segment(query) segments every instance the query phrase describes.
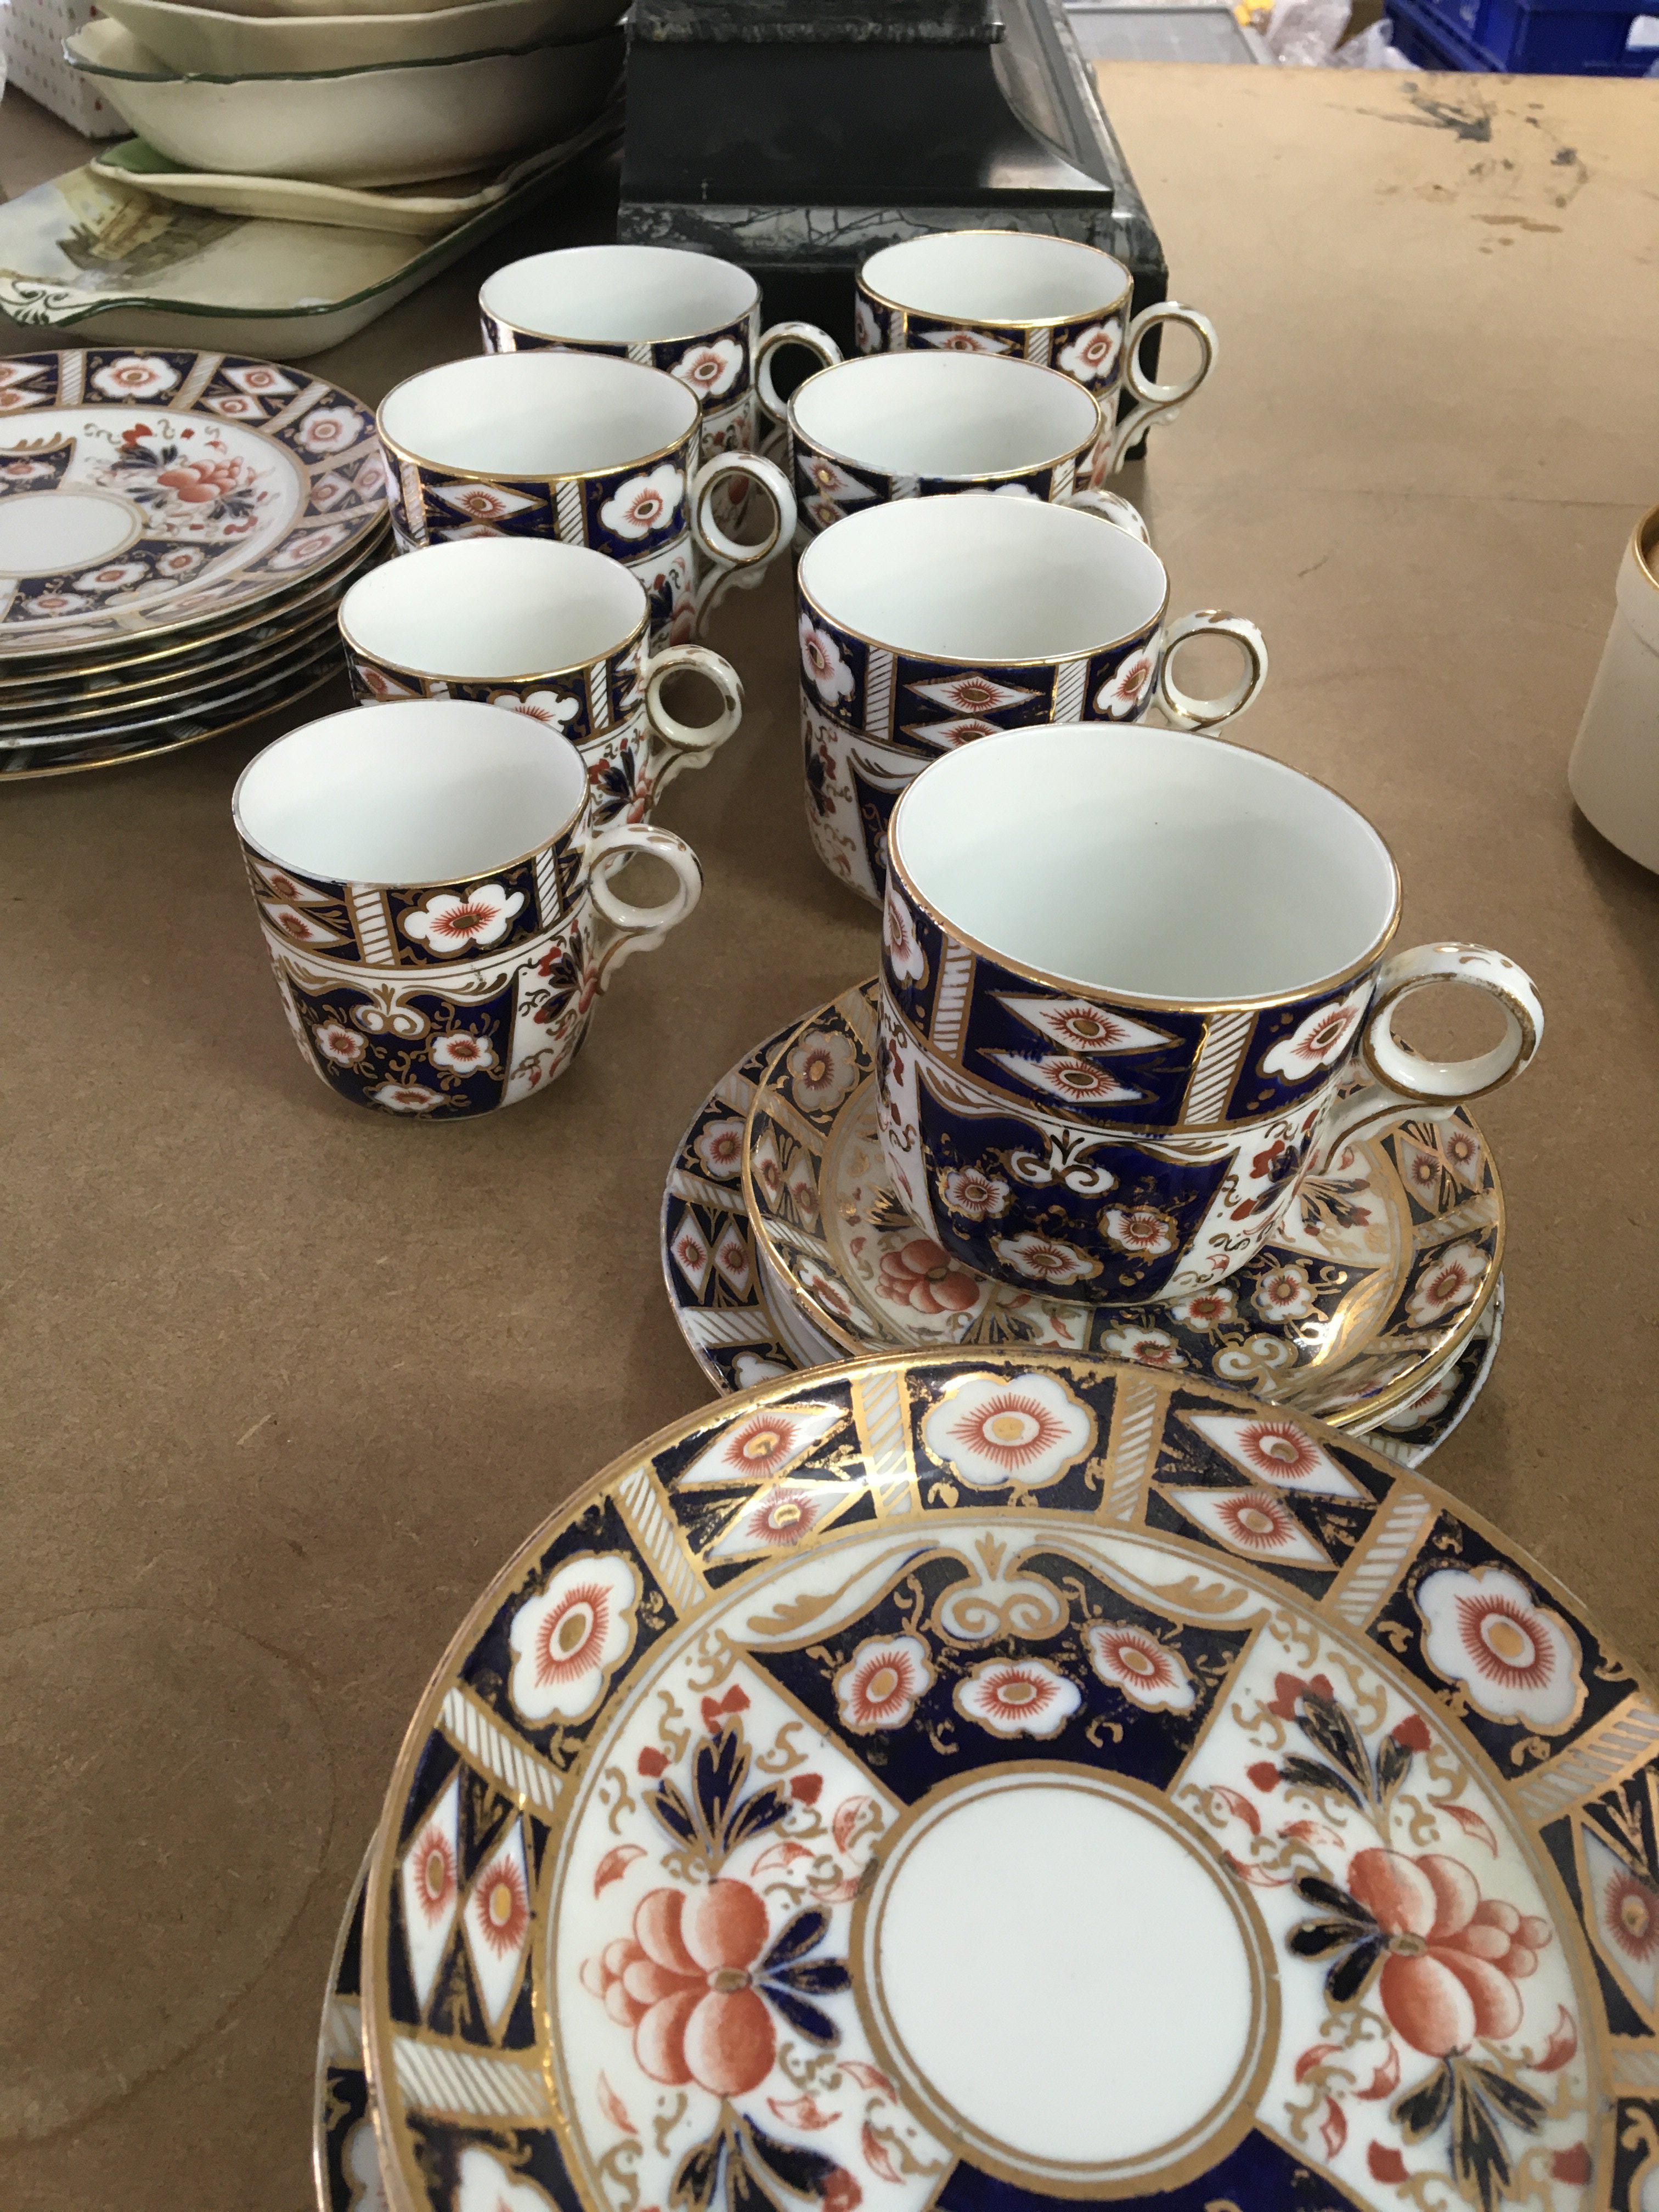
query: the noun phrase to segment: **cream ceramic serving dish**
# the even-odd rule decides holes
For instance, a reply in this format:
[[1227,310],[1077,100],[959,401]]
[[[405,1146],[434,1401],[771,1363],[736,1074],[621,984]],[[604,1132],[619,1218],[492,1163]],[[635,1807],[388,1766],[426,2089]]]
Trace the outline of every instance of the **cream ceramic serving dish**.
[[64,51],[128,123],[162,154],[188,167],[368,187],[453,176],[486,167],[523,148],[572,135],[602,107],[620,71],[623,41],[615,30],[588,40],[382,68],[239,76],[189,76],[168,70],[123,26],[99,18],[67,40]]
[[326,226],[416,239],[439,238],[513,196],[550,166],[549,149],[516,157],[509,165],[450,179],[374,189],[357,189],[302,180],[180,169],[140,138],[131,138],[98,151],[88,173],[116,185],[185,207],[295,225]]
[[611,27],[621,14],[621,0],[476,0],[396,15],[364,11],[323,15],[256,16],[171,0],[100,0],[104,12],[133,34],[161,63],[180,73],[232,77],[319,72],[472,56],[550,41],[586,40]]

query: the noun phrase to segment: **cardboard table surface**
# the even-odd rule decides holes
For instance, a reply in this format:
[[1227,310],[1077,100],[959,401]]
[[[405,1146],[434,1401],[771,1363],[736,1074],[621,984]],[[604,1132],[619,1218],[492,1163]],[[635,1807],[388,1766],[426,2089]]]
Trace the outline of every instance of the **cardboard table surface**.
[[[703,1093],[754,1042],[875,967],[876,923],[812,859],[802,819],[789,588],[781,575],[720,611],[711,631],[749,687],[743,732],[662,810],[706,863],[702,907],[660,950],[623,967],[571,1074],[522,1109],[434,1129],[350,1111],[300,1064],[277,1006],[229,827],[228,795],[240,765],[283,723],[125,771],[0,790],[4,949],[3,1546],[0,1547],[1,2203],[88,2212],[298,2212],[308,2201],[309,2095],[321,1987],[337,1922],[408,1715],[449,1633],[495,1566],[586,1475],[708,1395],[662,1295],[655,1225],[666,1161]],[[1431,1471],[1566,1578],[1629,1658],[1659,1668],[1659,1516],[1651,1509],[1659,1290],[1659,885],[1574,817],[1563,774],[1633,521],[1659,495],[1659,317],[1650,88],[1641,84],[1142,65],[1103,70],[1106,102],[1166,246],[1176,295],[1206,309],[1223,335],[1212,381],[1121,482],[1146,506],[1180,610],[1226,605],[1261,622],[1273,672],[1239,739],[1331,781],[1378,823],[1407,881],[1402,945],[1442,935],[1494,944],[1537,977],[1550,1026],[1532,1073],[1481,1108],[1507,1186],[1509,1320],[1491,1387]],[[603,234],[599,191],[453,271],[320,365],[368,399],[415,368],[477,349],[471,294],[487,268],[538,245]],[[7,108],[0,170],[24,157]]]

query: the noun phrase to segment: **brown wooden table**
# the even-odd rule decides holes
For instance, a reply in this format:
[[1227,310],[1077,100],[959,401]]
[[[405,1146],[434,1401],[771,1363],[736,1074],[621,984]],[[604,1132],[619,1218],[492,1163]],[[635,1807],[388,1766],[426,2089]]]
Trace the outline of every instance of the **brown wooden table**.
[[[0,1848],[9,1915],[0,1984],[0,2200],[10,2212],[302,2212],[313,2059],[325,1964],[404,1723],[444,1640],[490,1571],[574,1483],[706,1394],[662,1295],[655,1229],[665,1162],[704,1090],[755,1041],[875,966],[874,921],[811,859],[801,817],[788,591],[783,577],[721,610],[713,631],[750,686],[744,732],[664,808],[708,866],[702,908],[660,951],[625,966],[572,1075],[526,1110],[433,1130],[348,1112],[300,1064],[280,1016],[229,829],[228,796],[240,766],[281,725],[122,772],[2,790],[4,1540],[0,1553]],[[1659,488],[1659,318],[1650,88],[1636,84],[1138,66],[1103,73],[1108,106],[1167,247],[1175,293],[1209,311],[1224,335],[1213,380],[1124,484],[1146,507],[1180,606],[1231,605],[1265,627],[1274,668],[1241,738],[1334,781],[1384,830],[1406,871],[1405,935],[1484,939],[1533,969],[1550,1018],[1539,1065],[1484,1109],[1510,1196],[1509,1322],[1493,1382],[1432,1470],[1573,1583],[1632,1658],[1659,1665],[1654,1142],[1659,1100],[1659,886],[1574,818],[1563,767],[1604,634],[1621,544]],[[328,374],[371,400],[411,368],[476,349],[471,295],[488,267],[536,245],[603,234],[604,194],[593,192],[533,236],[499,240],[325,361]],[[75,143],[15,101],[0,114],[0,177],[11,191],[77,159]]]

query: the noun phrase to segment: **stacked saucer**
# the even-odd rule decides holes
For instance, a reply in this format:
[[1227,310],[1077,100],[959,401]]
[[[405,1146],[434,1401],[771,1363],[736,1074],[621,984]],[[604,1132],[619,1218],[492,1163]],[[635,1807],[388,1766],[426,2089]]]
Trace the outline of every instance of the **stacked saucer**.
[[270,362],[191,349],[111,348],[14,356],[0,363],[0,776],[55,775],[169,750],[228,731],[315,689],[341,667],[335,607],[348,583],[383,554],[386,535],[384,467],[368,408],[331,385]]
[[679,1328],[706,1375],[723,1392],[867,1352],[983,1344],[1087,1352],[1237,1388],[1331,1422],[1406,1464],[1418,1465],[1445,1440],[1485,1385],[1501,1330],[1504,1207],[1497,1170],[1480,1127],[1464,1109],[1443,1124],[1411,1114],[1339,1152],[1299,1194],[1267,1247],[1232,1281],[1200,1298],[1170,1305],[1091,1307],[1042,1288],[997,1283],[951,1256],[920,1231],[899,1200],[878,1139],[875,1082],[877,987],[872,980],[809,1013],[733,1068],[699,1109],[672,1167],[660,1215],[663,1270]]

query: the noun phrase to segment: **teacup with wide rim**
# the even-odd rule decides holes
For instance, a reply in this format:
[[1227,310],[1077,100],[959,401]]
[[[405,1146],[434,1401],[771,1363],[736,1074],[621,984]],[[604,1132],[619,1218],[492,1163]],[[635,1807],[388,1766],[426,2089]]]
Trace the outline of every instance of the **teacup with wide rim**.
[[[1390,954],[1401,896],[1395,861],[1373,825],[1326,787],[1269,758],[1188,733],[1072,725],[996,737],[940,757],[906,790],[890,821],[878,1061],[882,1140],[902,1200],[931,1237],[984,1273],[1098,1304],[1190,1299],[1211,1289],[1259,1251],[1305,1176],[1341,1139],[1416,1107],[1425,1121],[1498,1088],[1529,1063],[1543,1020],[1530,979],[1504,956],[1474,945],[1440,943]],[[1429,983],[1472,985],[1502,1012],[1504,1036],[1486,1052],[1452,1064],[1420,1057],[1395,1038],[1391,1021],[1401,1001]]]
[[[254,757],[236,783],[232,811],[284,1009],[302,1056],[332,1090],[353,1103],[408,1117],[448,1121],[520,1102],[563,1073],[583,1042],[595,1000],[622,959],[655,945],[697,905],[702,876],[684,841],[647,824],[592,825],[586,768],[574,744],[526,717],[475,702],[422,699],[336,714],[287,733]],[[609,879],[628,860],[643,853],[666,864],[677,880],[668,900],[647,908],[621,899]]]
[[[1151,424],[1189,398],[1210,372],[1218,348],[1217,332],[1206,316],[1170,300],[1153,302],[1132,318],[1133,274],[1116,257],[1081,241],[1036,232],[973,228],[938,232],[886,246],[866,259],[858,276],[855,314],[860,354],[919,349],[1018,357],[1053,368],[1087,386],[1103,406],[1103,434],[1092,464],[1091,482],[1104,482]],[[1184,326],[1198,342],[1199,361],[1188,376],[1160,384],[1145,374],[1139,358],[1145,337],[1164,324]],[[1134,404],[1119,419],[1119,401],[1126,386]]]
[[796,388],[785,410],[790,468],[800,518],[798,539],[813,536],[866,505],[894,499],[979,490],[1091,507],[1148,542],[1144,522],[1130,503],[1083,482],[1103,428],[1099,404],[1084,386],[1055,372],[1016,359],[951,352],[909,352],[860,357],[817,372]]
[[[1267,647],[1254,623],[1215,611],[1168,620],[1169,579],[1161,561],[1105,497],[1099,513],[1001,493],[972,492],[864,506],[811,540],[798,568],[803,737],[809,823],[818,855],[850,887],[875,900],[884,878],[886,825],[899,793],[938,755],[1011,727],[1097,718],[1103,722],[1138,721],[1155,706],[1177,727],[1217,729],[1247,709],[1266,678]],[[1242,651],[1245,672],[1226,694],[1210,699],[1191,697],[1175,683],[1172,657],[1188,638],[1221,634]]]
[[[387,459],[392,526],[401,550],[459,538],[495,535],[553,538],[610,556],[635,573],[650,598],[652,642],[684,642],[728,582],[753,580],[791,542],[796,521],[794,501],[781,471],[757,455],[734,451],[701,459],[702,407],[689,386],[659,370],[605,355],[550,351],[479,356],[420,372],[392,388],[377,410],[377,428]],[[740,544],[721,527],[712,509],[715,492],[738,478],[761,483],[775,507],[772,528],[756,544]]]
[[[479,538],[422,549],[372,570],[346,592],[337,615],[354,690],[363,705],[422,696],[482,702],[532,717],[575,744],[587,769],[593,824],[647,818],[661,790],[683,769],[703,766],[741,724],[744,690],[736,672],[725,659],[694,644],[647,650],[648,602],[638,579],[615,561],[585,549],[543,539]],[[670,678],[690,672],[709,680],[719,696],[720,710],[712,721],[696,725],[674,716],[661,696]]]

